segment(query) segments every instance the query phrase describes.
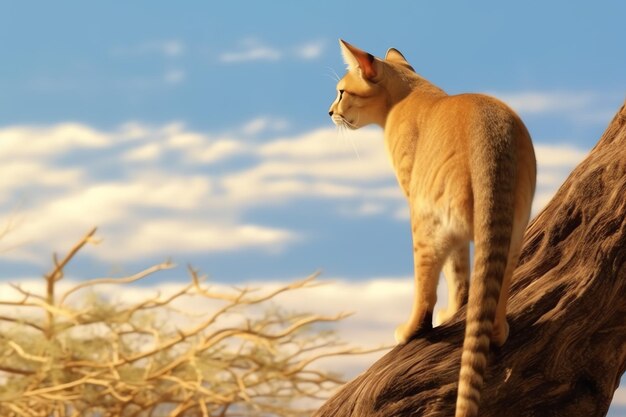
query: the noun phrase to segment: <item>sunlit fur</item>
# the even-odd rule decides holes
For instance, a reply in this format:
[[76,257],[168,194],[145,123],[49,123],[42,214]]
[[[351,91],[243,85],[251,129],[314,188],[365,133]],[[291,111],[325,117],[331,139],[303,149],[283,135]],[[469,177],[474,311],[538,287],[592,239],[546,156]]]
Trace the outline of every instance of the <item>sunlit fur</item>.
[[[468,309],[455,417],[477,415],[490,341],[503,346],[508,336],[506,309],[511,276],[518,260],[523,234],[529,218],[536,179],[536,162],[530,137],[520,118],[506,105],[494,98],[478,94],[449,95],[415,73],[400,52],[391,48],[384,59],[377,58],[341,40],[340,47],[349,70],[337,85],[337,96],[328,112],[335,124],[354,129],[370,124],[380,125],[384,130],[385,143],[399,183],[409,203],[413,242],[415,281],[414,301],[409,319],[395,330],[397,343],[406,343],[419,329],[430,327],[436,299],[436,289],[440,272],[444,270],[449,292],[448,308],[438,314],[441,321],[449,320],[467,301]],[[472,239],[476,243],[471,288],[469,288],[469,243]]]

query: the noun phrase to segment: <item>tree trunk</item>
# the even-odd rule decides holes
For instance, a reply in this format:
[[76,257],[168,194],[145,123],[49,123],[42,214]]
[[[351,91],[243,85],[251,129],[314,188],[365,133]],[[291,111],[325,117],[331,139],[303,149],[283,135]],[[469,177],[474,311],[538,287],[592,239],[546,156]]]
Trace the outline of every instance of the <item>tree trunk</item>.
[[[543,211],[532,221],[526,232],[521,258],[513,278],[508,314],[511,333],[507,342],[500,350],[492,346],[480,407],[482,417],[605,416],[626,364],[626,102],[587,158],[576,168]],[[447,324],[419,334],[406,345],[396,347],[360,376],[347,384],[316,413],[316,417],[423,416],[453,417],[464,329],[465,309]]]

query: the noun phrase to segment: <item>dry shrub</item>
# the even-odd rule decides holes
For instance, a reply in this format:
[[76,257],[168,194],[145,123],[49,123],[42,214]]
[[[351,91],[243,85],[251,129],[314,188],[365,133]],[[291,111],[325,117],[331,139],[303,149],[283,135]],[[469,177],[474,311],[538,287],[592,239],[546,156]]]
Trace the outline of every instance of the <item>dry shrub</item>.
[[[40,293],[12,285],[21,295],[21,299],[0,301],[0,305],[13,307],[13,313],[0,316],[0,416],[172,416],[308,416],[315,407],[343,382],[338,375],[315,368],[315,362],[325,357],[371,352],[344,346],[324,324],[342,319],[346,314],[331,317],[283,311],[272,302],[277,295],[318,285],[315,276],[264,292],[243,288],[224,292],[214,290],[193,270],[189,269],[190,283],[170,294],[151,297],[132,303],[120,303],[99,293],[98,288],[107,284],[128,284],[144,279],[156,272],[174,266],[168,262],[154,266],[132,276],[83,281],[60,291],[59,281],[64,277],[64,269],[85,245],[94,241],[95,228],[76,244],[62,260],[55,258],[53,270],[44,276],[45,290]],[[191,314],[175,307],[193,299],[197,306],[198,299],[216,307],[207,314]]]

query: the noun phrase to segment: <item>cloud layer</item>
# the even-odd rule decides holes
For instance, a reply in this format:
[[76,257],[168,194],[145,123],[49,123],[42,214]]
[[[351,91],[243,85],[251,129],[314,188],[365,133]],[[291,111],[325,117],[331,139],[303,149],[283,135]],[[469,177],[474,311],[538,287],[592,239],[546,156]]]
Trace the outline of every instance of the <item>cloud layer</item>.
[[358,137],[361,159],[357,158],[349,145],[339,142],[335,130],[323,129],[261,143],[249,137],[261,133],[278,135],[286,126],[284,120],[266,117],[254,119],[235,132],[219,134],[190,131],[180,124],[152,127],[140,124],[127,124],[113,131],[100,131],[84,125],[68,123],[36,128],[25,126],[11,127],[0,130],[0,218],[11,221],[16,227],[1,241],[3,248],[13,248],[0,256],[28,261],[45,260],[55,248],[66,247],[89,228],[99,225],[105,241],[95,255],[107,261],[124,261],[143,256],[166,256],[172,252],[220,252],[254,247],[275,252],[286,244],[300,238],[296,231],[247,221],[245,215],[258,207],[277,207],[308,199],[322,199],[360,204],[369,198],[376,198],[395,207],[399,202],[399,194],[392,185],[392,175],[376,131],[364,131]]
[[502,100],[525,118],[537,116],[546,117],[559,117],[578,124],[582,123],[586,124],[605,123],[615,115],[614,102],[622,99],[621,93],[617,94],[588,91],[532,91],[510,92],[505,91],[489,93]]
[[[288,243],[308,238],[294,230],[247,220],[259,207],[286,208],[299,202],[322,201],[343,216],[383,216],[406,220],[406,205],[398,188],[378,130],[366,129],[356,132],[339,132],[332,128],[318,129],[299,134],[283,135],[288,125],[283,119],[260,117],[243,124],[239,130],[223,133],[196,132],[176,123],[159,126],[130,123],[111,131],[99,130],[83,124],[66,123],[41,127],[17,126],[0,129],[0,217],[16,226],[1,242],[3,248],[13,248],[0,256],[28,261],[43,260],[55,249],[69,246],[79,236],[93,226],[99,225],[105,241],[94,255],[106,261],[124,261],[144,256],[168,256],[173,251],[203,253],[255,248],[259,250],[279,251]],[[539,183],[534,208],[535,213],[545,204],[569,172],[585,155],[585,151],[566,145],[536,145],[539,167]],[[261,133],[274,138],[264,142],[254,138]]]

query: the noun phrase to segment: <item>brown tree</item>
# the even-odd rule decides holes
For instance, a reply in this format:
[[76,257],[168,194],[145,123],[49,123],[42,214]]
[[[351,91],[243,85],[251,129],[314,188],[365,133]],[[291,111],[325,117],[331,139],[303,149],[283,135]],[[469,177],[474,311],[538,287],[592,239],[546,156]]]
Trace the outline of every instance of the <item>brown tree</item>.
[[[480,408],[482,417],[605,416],[626,364],[626,103],[620,110],[588,157],[576,168],[543,211],[532,221],[526,232],[522,256],[514,275],[508,317],[512,332],[508,341],[501,349],[492,348]],[[464,309],[446,325],[419,334],[405,346],[396,347],[363,374],[345,386],[317,412],[316,417],[371,416],[453,416],[454,411],[465,315]]]

